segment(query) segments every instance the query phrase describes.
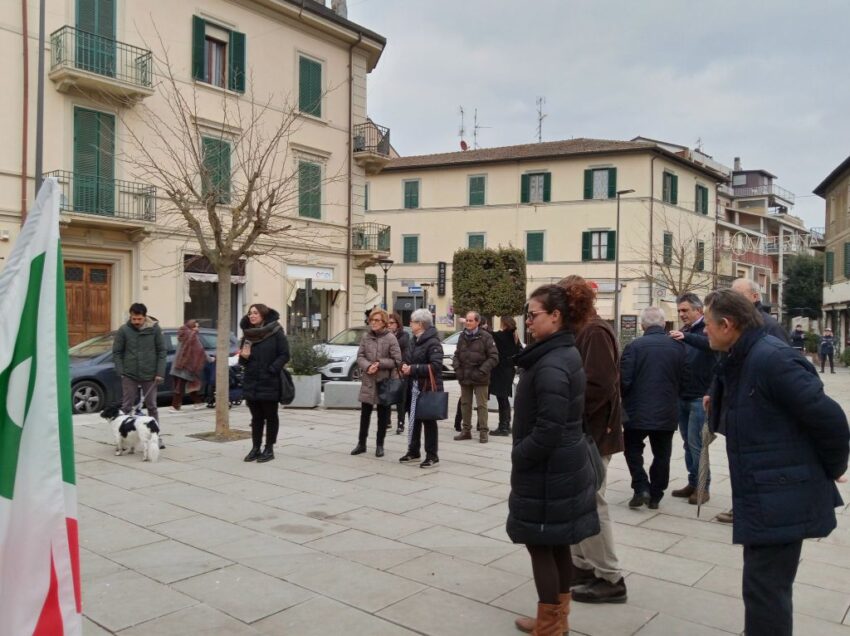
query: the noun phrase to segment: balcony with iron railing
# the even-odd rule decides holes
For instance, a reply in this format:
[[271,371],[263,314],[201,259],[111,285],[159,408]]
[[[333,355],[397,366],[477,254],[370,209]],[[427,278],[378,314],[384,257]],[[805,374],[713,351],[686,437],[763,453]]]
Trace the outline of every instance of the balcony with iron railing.
[[123,222],[118,224],[135,226],[156,223],[156,188],[148,185],[59,170],[47,173],[44,177],[55,177],[60,185],[61,193],[60,209],[64,212],[87,215]]
[[825,231],[825,227],[809,228],[809,248],[820,251],[824,251],[826,246]]
[[93,97],[106,96],[132,104],[153,94],[153,63],[151,51],[68,26],[64,26],[50,35],[51,65],[48,77],[55,82],[59,92],[76,91],[86,93]]
[[371,121],[368,121],[354,126],[352,144],[352,149],[355,162],[362,166],[368,174],[378,174],[390,159],[390,130]]
[[734,186],[734,195],[737,197],[750,197],[765,196],[777,198],[792,205],[795,203],[795,195],[789,191],[774,184],[767,184],[756,186]]
[[351,248],[358,267],[367,267],[375,263],[378,259],[387,257],[390,253],[391,226],[372,222],[352,224],[351,233]]

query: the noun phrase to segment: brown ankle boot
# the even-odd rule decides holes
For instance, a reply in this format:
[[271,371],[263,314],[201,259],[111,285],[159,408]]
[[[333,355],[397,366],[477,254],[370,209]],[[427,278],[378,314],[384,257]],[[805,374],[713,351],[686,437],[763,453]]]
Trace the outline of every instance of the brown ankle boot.
[[[559,608],[561,613],[562,629],[560,632],[555,632],[559,635],[569,633],[569,624],[568,617],[570,609],[571,593],[561,593],[559,596]],[[527,633],[533,633],[537,622],[536,618],[524,617],[515,618],[515,625],[518,630]]]
[[563,632],[562,629],[562,610],[560,604],[550,604],[538,603],[537,610],[537,615],[535,627],[532,632],[532,636],[561,636]]

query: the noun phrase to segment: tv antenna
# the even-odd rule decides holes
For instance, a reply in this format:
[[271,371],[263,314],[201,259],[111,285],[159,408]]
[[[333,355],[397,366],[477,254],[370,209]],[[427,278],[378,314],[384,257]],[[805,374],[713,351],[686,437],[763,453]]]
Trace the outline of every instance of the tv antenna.
[[486,126],[482,126],[478,124],[477,113],[477,107],[474,111],[473,141],[473,149],[479,149],[478,138],[478,131],[481,129],[488,129],[492,127]]
[[543,113],[543,106],[546,102],[545,97],[538,97],[536,101],[537,107],[537,139],[538,143],[542,142],[542,125],[543,121],[547,116],[547,114]]
[[465,119],[464,121],[465,114],[464,107],[459,105],[460,123],[459,133],[460,141],[460,146],[463,151],[467,150],[468,146],[464,138],[465,136]]

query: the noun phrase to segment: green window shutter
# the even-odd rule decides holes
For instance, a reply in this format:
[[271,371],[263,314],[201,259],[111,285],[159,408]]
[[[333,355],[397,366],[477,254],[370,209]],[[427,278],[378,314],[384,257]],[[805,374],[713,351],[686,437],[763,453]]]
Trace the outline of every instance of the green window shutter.
[[828,284],[832,284],[834,279],[834,252],[826,252],[825,257],[825,270],[824,279]]
[[469,234],[468,237],[468,248],[473,249],[480,249],[484,248],[485,236],[482,234]]
[[697,241],[696,248],[696,258],[695,269],[698,271],[705,271],[705,241]]
[[606,260],[610,261],[614,261],[616,258],[616,231],[607,231],[607,249]]
[[543,184],[543,202],[551,202],[551,173],[547,172],[543,174],[544,183]]
[[219,143],[219,150],[217,182],[219,193],[219,203],[226,204],[230,202],[231,188],[231,147],[228,142],[221,140]]
[[320,63],[304,57],[300,57],[299,66],[299,107],[300,111],[317,117],[321,117],[321,104],[322,82],[321,74],[322,68]]
[[530,174],[522,174],[521,177],[521,203],[530,203]]
[[587,169],[584,172],[584,194],[583,198],[586,200],[589,200],[593,198],[593,170]]
[[114,215],[115,197],[115,174],[114,151],[115,127],[115,116],[103,113],[98,113],[99,130],[98,139],[98,165],[97,169],[98,183],[98,193],[97,212],[101,214]]
[[665,232],[663,235],[663,263],[666,265],[672,265],[673,245],[673,237],[672,233]]
[[616,198],[617,186],[617,173],[616,168],[608,168],[608,199]]
[[403,239],[403,263],[418,263],[418,236],[405,236]]
[[364,184],[364,211],[368,211],[369,209],[369,183],[365,183],[367,184]]
[[115,0],[77,0],[77,8],[76,27],[80,30],[114,40],[115,36]]
[[662,175],[662,199],[665,203],[670,201],[670,191],[671,175],[665,171]]
[[419,206],[419,181],[404,181],[404,205],[405,209],[417,209]]
[[469,178],[469,205],[474,206],[485,205],[485,176],[475,176]]
[[74,209],[85,212],[110,215],[114,213],[114,195],[115,191],[114,172],[114,116],[76,107],[74,111],[74,174],[73,187]]
[[540,232],[529,232],[526,236],[526,254],[527,262],[543,262],[544,233]]
[[192,21],[192,77],[196,80],[203,81],[205,76],[205,68],[206,62],[204,53],[205,51],[205,44],[206,30],[205,21],[201,18],[197,16],[193,16]]
[[678,193],[678,177],[675,175],[671,175],[671,182],[670,203],[677,205],[678,201],[677,199]]
[[95,34],[97,31],[97,12],[98,14],[97,0],[77,0],[76,7],[76,28],[85,32]]
[[231,30],[229,41],[229,66],[228,89],[241,93],[245,92],[246,47],[245,34]]
[[303,161],[299,163],[299,216],[303,217],[321,219],[321,165],[309,162]]
[[845,279],[850,279],[850,242],[844,242],[844,275]]
[[204,164],[207,174],[202,177],[202,196],[206,197],[211,192],[217,195],[217,202],[225,204],[230,202],[231,154],[230,144],[224,140],[206,137],[201,140],[204,156]]
[[591,232],[587,231],[582,232],[582,261],[591,261],[591,251],[592,239]]

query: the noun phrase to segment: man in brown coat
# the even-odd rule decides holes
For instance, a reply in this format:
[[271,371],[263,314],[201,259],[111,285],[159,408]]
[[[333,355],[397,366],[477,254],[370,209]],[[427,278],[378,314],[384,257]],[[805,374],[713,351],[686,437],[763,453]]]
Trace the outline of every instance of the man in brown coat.
[[481,318],[479,312],[469,311],[466,316],[466,327],[460,336],[453,360],[453,365],[461,390],[462,431],[453,439],[458,440],[471,440],[472,401],[474,396],[477,409],[477,425],[480,443],[488,442],[489,433],[488,422],[488,388],[491,372],[499,362],[498,350],[492,335],[481,327]]
[[[584,428],[593,438],[607,468],[613,454],[623,452],[622,411],[619,383],[619,352],[615,333],[608,323],[596,314],[579,331],[576,338],[576,346],[582,356],[586,377]],[[626,587],[614,548],[613,527],[609,514],[605,495],[607,476],[597,494],[597,506],[601,532],[571,547],[572,559],[574,565],[572,599],[579,602],[600,602],[621,603],[627,600]],[[560,281],[564,284],[584,279],[575,275]],[[589,286],[596,289],[595,283],[587,282]]]

